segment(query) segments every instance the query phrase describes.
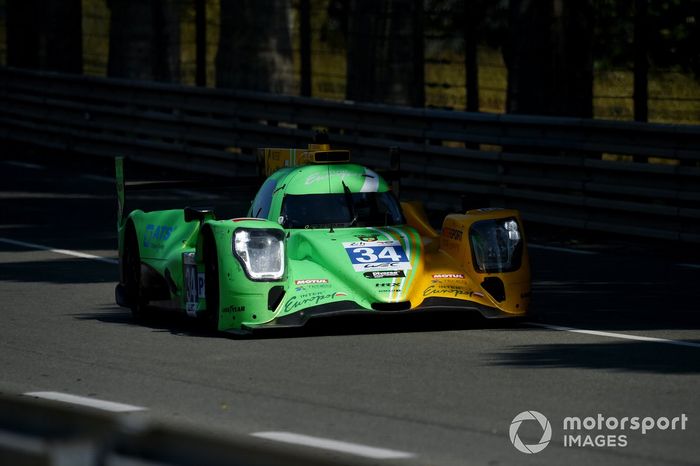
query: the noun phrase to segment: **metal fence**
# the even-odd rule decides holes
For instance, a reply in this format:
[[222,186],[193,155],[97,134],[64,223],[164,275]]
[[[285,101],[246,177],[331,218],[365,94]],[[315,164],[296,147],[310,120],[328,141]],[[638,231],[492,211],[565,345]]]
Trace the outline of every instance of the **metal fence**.
[[545,224],[673,240],[700,242],[700,127],[593,120],[471,113],[342,102],[248,92],[215,90],[174,85],[55,74],[0,68],[0,139],[97,156],[125,156],[153,164],[218,175],[252,174],[256,147],[291,146],[304,147],[318,128],[328,130],[333,144],[353,150],[354,160],[376,167],[389,167],[388,148],[399,147],[404,174],[402,197],[423,200],[430,209],[459,210],[462,196],[469,206],[506,206],[520,209],[527,220]]

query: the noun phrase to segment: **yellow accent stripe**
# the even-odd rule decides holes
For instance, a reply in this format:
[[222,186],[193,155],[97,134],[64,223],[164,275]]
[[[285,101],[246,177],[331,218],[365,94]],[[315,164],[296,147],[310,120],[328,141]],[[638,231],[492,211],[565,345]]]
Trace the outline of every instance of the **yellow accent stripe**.
[[411,266],[411,271],[407,273],[409,274],[407,283],[405,280],[399,288],[400,296],[397,296],[397,301],[403,299],[405,301],[409,294],[409,291],[416,275],[420,253],[418,246],[419,239],[417,240],[413,235],[413,233],[410,229],[406,232],[393,228],[391,229],[404,236],[405,234],[406,241],[409,242],[405,248],[411,255],[409,258]]

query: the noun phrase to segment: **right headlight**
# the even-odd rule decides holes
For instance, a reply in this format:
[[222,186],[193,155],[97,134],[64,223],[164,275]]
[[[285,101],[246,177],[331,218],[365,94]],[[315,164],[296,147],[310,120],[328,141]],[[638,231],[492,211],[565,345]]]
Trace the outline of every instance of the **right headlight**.
[[259,281],[271,281],[283,279],[285,269],[284,234],[283,230],[267,229],[248,229],[242,228],[235,231],[232,240],[232,247],[233,253],[242,264],[248,277],[252,280]]
[[523,248],[522,237],[519,226],[515,218],[510,218],[487,220],[476,222],[470,227],[469,236],[475,269],[479,272],[487,273],[511,272],[520,268]]

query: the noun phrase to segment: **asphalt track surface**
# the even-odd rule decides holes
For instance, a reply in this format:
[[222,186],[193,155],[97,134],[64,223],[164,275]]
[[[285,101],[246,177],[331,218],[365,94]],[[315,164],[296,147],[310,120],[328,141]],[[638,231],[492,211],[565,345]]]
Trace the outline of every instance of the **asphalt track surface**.
[[[217,433],[287,432],[293,442],[301,435],[402,452],[407,459],[377,459],[377,464],[469,465],[536,464],[698,464],[700,453],[700,256],[696,247],[594,238],[577,241],[543,228],[531,229],[534,307],[527,323],[506,326],[459,314],[343,318],[313,322],[307,328],[242,339],[212,334],[185,317],[160,312],[145,322],[134,322],[128,310],[115,306],[113,293],[118,267],[111,262],[67,255],[73,252],[111,259],[116,258],[115,199],[109,164],[51,160],[6,153],[0,157],[0,297],[2,304],[0,339],[0,392],[15,394],[50,391],[144,407],[153,419]],[[627,431],[627,447],[564,447],[564,417],[612,416],[688,417],[686,430]],[[538,410],[550,420],[553,434],[549,447],[531,456],[518,452],[509,441],[509,425],[518,412]],[[191,193],[181,192],[168,196],[138,194],[131,201],[143,207],[192,204]],[[521,425],[519,435],[525,444],[537,443],[543,431],[533,420]],[[244,212],[246,203],[240,198],[231,203],[231,211]],[[609,431],[571,432],[595,435]]]

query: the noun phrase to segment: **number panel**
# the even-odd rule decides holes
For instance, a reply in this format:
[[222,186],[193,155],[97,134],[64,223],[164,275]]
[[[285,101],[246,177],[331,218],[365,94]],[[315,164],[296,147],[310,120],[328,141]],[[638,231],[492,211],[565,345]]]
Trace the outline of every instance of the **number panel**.
[[355,271],[359,272],[372,271],[397,270],[407,270],[411,269],[410,261],[405,251],[399,241],[376,241],[378,242],[346,243],[342,243],[349,257]]

